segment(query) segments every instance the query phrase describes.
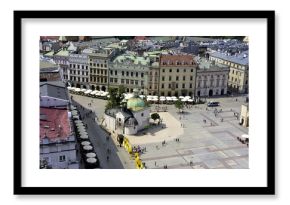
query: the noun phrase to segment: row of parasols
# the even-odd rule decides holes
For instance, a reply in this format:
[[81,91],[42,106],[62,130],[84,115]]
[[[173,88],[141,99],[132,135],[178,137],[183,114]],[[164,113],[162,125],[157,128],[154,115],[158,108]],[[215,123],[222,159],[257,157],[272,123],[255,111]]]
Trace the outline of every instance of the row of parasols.
[[[161,101],[162,102],[166,101],[167,102],[174,102],[179,100],[179,99],[183,102],[192,102],[195,100],[190,96],[179,96],[178,98],[175,96],[169,97],[171,96],[159,96],[161,97],[150,95],[146,95],[148,96],[143,95],[139,95],[140,98],[145,99],[148,101],[155,102]],[[132,93],[126,93],[124,94],[125,100],[127,100],[134,96],[133,95]]]
[[71,106],[72,111],[71,111],[74,121],[75,128],[78,142],[80,143],[80,149],[82,157],[85,162],[85,168],[89,169],[98,168],[99,166],[99,161],[93,147],[92,143],[90,142],[88,134],[85,126],[83,123],[83,121],[78,119],[74,118],[75,117],[79,118],[78,113],[78,112],[74,106]]
[[88,89],[83,89],[72,87],[67,87],[68,91],[72,93],[77,94],[84,95],[92,97],[109,97],[109,92],[101,91],[93,90],[95,91]]

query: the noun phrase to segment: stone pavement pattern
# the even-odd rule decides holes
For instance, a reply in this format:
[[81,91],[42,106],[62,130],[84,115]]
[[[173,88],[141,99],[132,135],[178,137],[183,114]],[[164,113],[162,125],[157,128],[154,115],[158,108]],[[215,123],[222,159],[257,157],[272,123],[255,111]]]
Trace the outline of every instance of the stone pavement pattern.
[[[161,125],[149,129],[137,136],[128,136],[132,145],[146,147],[146,151],[140,156],[148,169],[157,169],[162,168],[166,165],[168,169],[244,169],[249,168],[249,161],[248,157],[249,149],[246,145],[237,140],[237,136],[248,133],[248,129],[239,125],[237,119],[234,115],[234,111],[238,113],[245,97],[239,97],[237,101],[233,98],[228,98],[213,99],[222,103],[217,109],[222,111],[216,115],[214,113],[214,108],[206,108],[206,104],[193,106],[193,108],[185,109],[183,114],[180,114],[173,105],[166,105],[169,111],[159,113],[163,121]],[[134,163],[124,149],[125,148],[115,147],[114,151],[118,153],[117,155],[124,168],[134,168]],[[93,99],[92,106],[88,109],[92,109],[96,114],[98,118],[103,114],[106,101],[98,99]],[[97,147],[105,146],[104,141],[105,137],[104,130],[95,128],[88,134],[94,136],[99,136],[100,140],[96,139],[93,140],[98,141]],[[91,102],[92,98],[74,95],[74,99],[84,106]],[[103,168],[113,168],[108,165]],[[114,143],[116,145],[116,139],[112,139]],[[165,139],[165,145],[161,144]],[[175,141],[178,137],[179,141]]]

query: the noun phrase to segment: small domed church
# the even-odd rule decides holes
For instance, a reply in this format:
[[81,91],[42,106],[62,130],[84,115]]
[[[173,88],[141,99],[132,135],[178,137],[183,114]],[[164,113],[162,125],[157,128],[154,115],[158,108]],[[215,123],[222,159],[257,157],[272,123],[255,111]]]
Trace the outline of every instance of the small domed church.
[[138,89],[134,89],[133,92],[134,93],[133,97],[129,98],[127,101],[126,106],[119,108],[114,108],[106,110],[104,114],[104,122],[103,124],[110,130],[117,134],[133,135],[138,133],[138,131],[142,130],[147,126],[149,125],[150,113],[150,109],[145,103],[139,96],[138,93]]

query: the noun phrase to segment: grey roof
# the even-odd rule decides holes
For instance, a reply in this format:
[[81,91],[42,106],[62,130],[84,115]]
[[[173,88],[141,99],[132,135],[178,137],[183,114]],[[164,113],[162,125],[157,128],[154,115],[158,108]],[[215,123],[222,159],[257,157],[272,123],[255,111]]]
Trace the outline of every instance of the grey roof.
[[198,64],[198,68],[201,69],[207,70],[212,69],[221,70],[225,69],[229,69],[229,66],[228,66],[221,64],[214,62],[216,61],[211,61],[204,58],[195,58]]
[[40,72],[58,72],[59,70],[58,65],[48,61],[44,60],[40,60]]
[[47,96],[64,100],[68,100],[67,90],[66,89],[62,82],[41,82],[40,85],[40,96]]
[[119,108],[111,108],[113,109],[109,109],[105,111],[106,114],[112,116],[112,117],[116,117],[116,114],[120,112],[121,112],[125,119],[126,120],[128,118],[133,117],[133,115],[130,111],[130,110]]
[[236,55],[229,55],[225,53],[216,52],[208,54],[211,56],[225,60],[238,64],[247,66],[249,62],[248,59],[248,51],[243,51],[245,52],[242,52]]

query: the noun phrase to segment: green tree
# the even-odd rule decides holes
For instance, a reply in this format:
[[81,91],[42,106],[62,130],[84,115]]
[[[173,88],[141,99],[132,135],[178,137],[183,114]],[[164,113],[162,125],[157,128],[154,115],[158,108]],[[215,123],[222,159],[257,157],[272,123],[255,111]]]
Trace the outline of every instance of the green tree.
[[180,113],[181,111],[184,107],[184,106],[183,102],[179,99],[179,100],[175,102],[175,106],[179,111]]
[[158,113],[154,113],[150,115],[152,116],[151,117],[154,121],[154,122],[158,119],[160,119],[160,115]]
[[110,88],[108,90],[110,97],[107,102],[106,109],[108,109],[116,107],[120,107],[122,104],[123,99],[124,99],[125,88],[123,85],[119,86],[119,88],[108,87]]
[[124,95],[122,94],[126,93],[126,89],[124,85],[120,85],[118,89],[119,96],[120,95]]

